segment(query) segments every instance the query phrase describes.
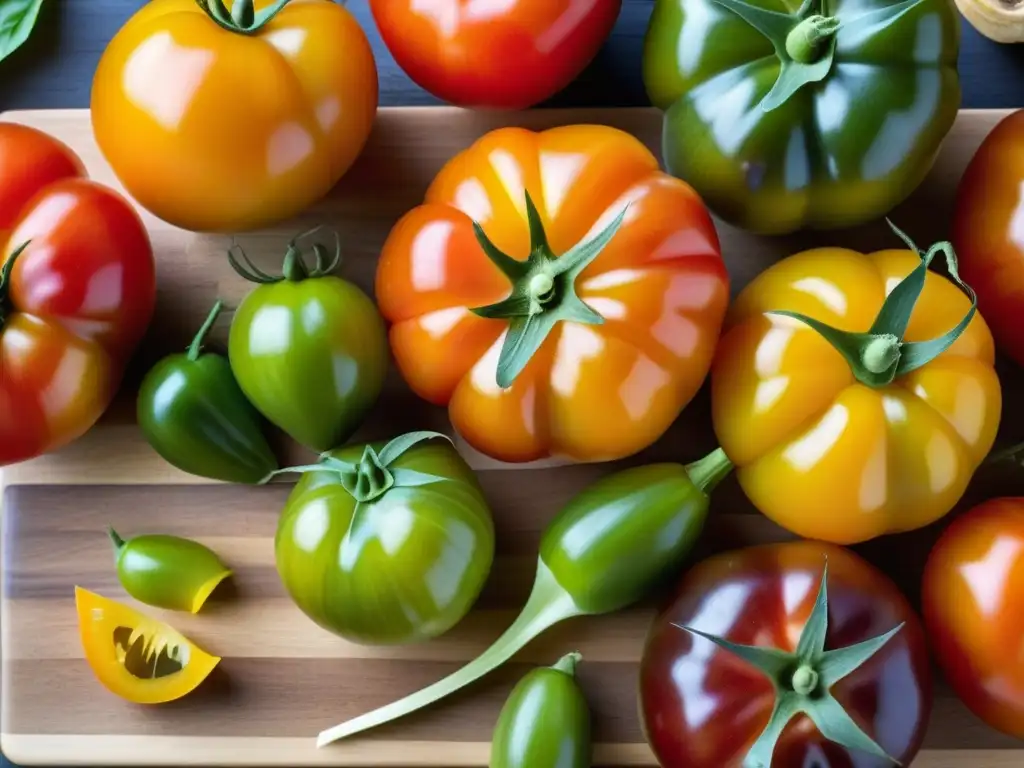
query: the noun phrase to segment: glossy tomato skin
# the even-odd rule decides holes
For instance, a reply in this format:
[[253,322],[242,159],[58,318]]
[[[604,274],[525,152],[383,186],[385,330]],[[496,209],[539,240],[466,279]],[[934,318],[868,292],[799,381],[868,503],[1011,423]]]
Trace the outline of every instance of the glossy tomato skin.
[[[450,161],[435,178],[423,203],[404,216],[392,230],[382,252],[376,279],[377,302],[390,326],[391,347],[399,369],[413,390],[429,402],[447,406],[454,427],[476,450],[503,461],[521,462],[559,455],[579,461],[609,460],[637,453],[660,437],[701,386],[708,371],[729,296],[729,282],[714,225],[702,202],[686,184],[659,172],[657,159],[635,137],[605,126],[569,126],[538,133],[516,128],[493,130]],[[609,224],[627,202],[629,209],[621,229],[574,283],[577,295],[606,320],[601,326],[560,321],[508,390],[497,386],[495,371],[507,321],[481,318],[470,310],[507,298],[511,282],[488,260],[473,233],[475,220],[498,247],[518,260],[528,257],[530,245],[525,209],[526,190],[537,204],[553,252],[560,255]]]
[[923,576],[922,611],[936,658],[955,692],[973,712],[996,729],[1024,739],[1024,656],[1022,652],[1024,617],[1020,607],[1024,601],[1024,498],[997,498],[984,503],[957,517],[945,530],[929,556]]
[[621,0],[484,0],[423,3],[416,0],[370,0],[370,7],[385,44],[403,70],[420,86],[441,99],[460,106],[511,109],[526,109],[554,95],[576,78],[596,55],[611,32],[621,8]]
[[[436,440],[406,450],[388,467],[395,473],[395,485],[370,502],[358,502],[343,486],[336,472],[318,471],[305,474],[293,490],[280,517],[275,540],[276,568],[289,594],[303,612],[321,626],[353,642],[381,645],[422,642],[447,632],[467,614],[475,602],[490,571],[494,553],[494,530],[491,514],[476,477],[457,451],[448,442]],[[438,478],[437,482],[419,485],[403,485],[397,471],[409,470]],[[331,453],[344,461],[357,465],[365,447],[356,444]]]
[[[94,78],[90,111],[97,142],[122,184],[150,212],[171,224],[194,231],[247,231],[292,217],[328,193],[359,155],[370,133],[378,102],[377,68],[366,35],[345,7],[330,0],[293,0],[265,27],[251,37],[220,28],[193,0],[155,0],[143,6],[114,37],[102,57]],[[256,0],[257,10],[270,4],[268,0]]]
[[[921,262],[910,250],[889,250],[863,254],[842,248],[818,248],[791,255],[757,276],[733,302],[712,369],[712,412],[716,436],[737,469],[737,478],[749,499],[763,513],[797,535],[847,545],[928,525],[952,510],[994,443],[1002,411],[1002,390],[994,366],[994,342],[984,318],[977,313],[965,331],[943,355],[883,387],[871,388],[856,380],[846,360],[816,331],[800,321],[771,313],[782,310],[800,312],[844,331],[868,331],[889,291]],[[938,338],[959,323],[971,306],[965,294],[944,276],[930,270],[906,331],[907,342]]]
[[[921,623],[902,594],[885,575],[847,549],[815,542],[799,541],[738,550],[712,557],[692,567],[682,578],[669,604],[653,619],[640,667],[640,709],[645,734],[663,768],[740,768],[744,756],[767,723],[775,699],[770,679],[733,655],[673,625],[689,626],[741,644],[768,646],[792,652],[815,601],[826,556],[828,565],[829,625],[825,650],[851,645],[881,635],[905,621],[903,628],[868,662],[832,687],[831,693],[862,728],[903,765],[909,764],[920,749],[931,710],[932,684],[929,658]],[[814,766],[818,768],[889,768],[890,762],[861,752],[853,753],[824,739],[806,716],[799,715],[785,728],[774,754],[773,766]]]
[[335,275],[261,285],[249,293],[235,312],[229,335],[229,361],[238,383],[248,400],[270,421],[300,443],[320,453],[340,446],[351,436],[380,395],[388,365],[387,337],[382,319],[371,299],[356,285]]
[[64,145],[35,130],[0,123],[0,198],[5,204],[0,222],[0,263],[6,263],[23,244],[30,243],[15,260],[0,308],[0,370],[0,465],[19,462],[62,447],[86,432],[107,408],[116,391],[129,358],[147,330],[155,306],[155,267],[150,243],[141,219],[123,196],[85,178],[80,161]]
[[980,310],[989,322],[998,345],[1019,364],[1024,365],[1024,337],[1020,332],[1019,309],[1024,301],[1024,241],[1020,234],[1024,226],[1024,204],[1021,199],[1021,187],[1024,182],[1024,109],[1004,118],[987,136],[968,165],[958,187],[953,219],[952,240],[960,261],[960,271],[965,281],[977,292]]

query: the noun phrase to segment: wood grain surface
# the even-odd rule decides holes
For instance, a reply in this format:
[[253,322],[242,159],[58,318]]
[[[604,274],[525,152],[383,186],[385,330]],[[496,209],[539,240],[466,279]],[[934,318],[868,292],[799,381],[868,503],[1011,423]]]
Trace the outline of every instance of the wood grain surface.
[[[250,287],[229,269],[224,251],[237,241],[262,268],[276,268],[288,237],[321,222],[340,229],[345,245],[344,274],[370,292],[378,250],[395,220],[420,200],[429,181],[446,160],[485,131],[511,123],[536,129],[576,122],[601,122],[633,132],[657,152],[660,116],[648,109],[475,113],[446,108],[383,109],[371,142],[357,166],[329,197],[295,221],[268,231],[229,237],[192,234],[171,228],[143,212],[160,262],[157,318],[126,381],[121,399],[93,431],[68,449],[5,471],[3,505],[2,682],[0,742],[7,757],[20,764],[193,765],[485,766],[493,722],[510,687],[531,665],[549,663],[568,650],[582,651],[581,679],[594,711],[598,766],[652,766],[636,717],[636,664],[657,598],[614,616],[575,620],[544,634],[501,670],[445,703],[363,736],[317,751],[314,737],[323,728],[419,688],[476,655],[508,624],[525,599],[533,575],[539,530],[574,493],[615,468],[659,459],[694,460],[714,448],[705,390],[660,441],[642,454],[616,464],[503,466],[461,447],[478,471],[497,523],[497,557],[490,581],[472,615],[445,637],[417,647],[375,648],[348,644],[312,624],[287,599],[273,567],[273,533],[288,487],[248,488],[207,482],[175,471],[150,450],[133,424],[132,396],[140,374],[158,357],[185,346],[216,295],[234,306]],[[194,537],[220,551],[237,575],[199,616],[166,616],[182,632],[224,660],[207,684],[181,701],[155,708],[135,707],[106,692],[94,679],[78,644],[73,588],[76,584],[131,604],[116,581],[104,532],[109,523],[126,536],[159,531]],[[1009,768],[1024,765],[1024,748],[974,718],[940,680],[926,745],[914,768]],[[1002,113],[964,111],[920,192],[891,217],[922,244],[946,237],[951,198],[965,162]],[[735,292],[773,261],[803,247],[837,242],[864,249],[893,245],[884,222],[846,232],[761,239],[718,223]],[[694,558],[713,551],[790,537],[755,511],[729,479],[716,492],[707,531]],[[420,402],[393,373],[379,403],[356,439],[386,437],[415,428],[449,429],[444,412]],[[921,567],[942,523],[920,532],[880,539],[855,548],[886,571],[916,602]],[[79,150],[95,179],[117,185],[94,145],[86,112],[8,113],[0,117],[46,129]],[[982,468],[962,505],[995,495],[1020,492],[1024,479],[1011,465]],[[1022,408],[1007,396],[1002,440],[1024,436]],[[1000,360],[1005,394],[1020,389],[1024,376]],[[282,441],[281,452],[297,462],[310,456]],[[214,332],[222,344],[229,317]]]

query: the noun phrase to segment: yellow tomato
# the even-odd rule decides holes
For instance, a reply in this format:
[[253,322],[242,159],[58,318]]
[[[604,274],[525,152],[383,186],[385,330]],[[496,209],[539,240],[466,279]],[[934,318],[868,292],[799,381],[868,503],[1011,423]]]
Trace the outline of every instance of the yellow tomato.
[[[836,248],[822,248],[793,255],[764,272],[741,293],[731,310],[712,372],[713,419],[716,433],[727,455],[737,466],[738,479],[749,499],[767,516],[798,535],[849,544],[889,533],[919,528],[945,515],[960,499],[972,475],[993,444],[1001,412],[1001,390],[995,373],[993,339],[980,314],[975,314],[958,340],[931,361],[876,387],[856,379],[851,364],[817,331],[799,319],[773,313],[780,310],[800,313],[843,331],[863,333],[870,331],[888,294],[922,262],[911,250],[888,250],[867,255]],[[950,280],[929,271],[903,337],[904,342],[932,340],[951,330],[967,315],[972,303]]]
[[166,222],[194,231],[235,231],[259,228],[293,216],[327,194],[359,155],[370,133],[378,102],[377,72],[371,48],[359,24],[343,6],[329,0],[291,0],[270,19],[263,18],[283,3],[266,0],[204,0],[209,11],[194,0],[151,0],[132,17],[108,45],[96,71],[92,94],[92,121],[98,145],[126,190],[144,207]]

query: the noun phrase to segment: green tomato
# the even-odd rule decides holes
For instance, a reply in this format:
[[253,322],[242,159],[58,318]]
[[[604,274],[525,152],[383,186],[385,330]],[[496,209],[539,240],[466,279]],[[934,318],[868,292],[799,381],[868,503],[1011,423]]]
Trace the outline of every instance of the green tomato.
[[240,274],[255,282],[264,283],[249,293],[235,312],[229,335],[229,358],[236,380],[249,401],[271,422],[305,446],[322,453],[344,443],[355,431],[378,398],[383,385],[389,357],[385,325],[373,301],[355,285],[329,273],[336,263],[324,268],[320,250],[317,265],[311,272],[302,261],[294,241],[285,257],[283,278],[275,278],[235,265]]
[[644,82],[652,103],[665,112],[661,151],[667,170],[691,184],[713,212],[730,224],[761,234],[784,234],[800,229],[831,229],[851,226],[883,217],[921,184],[956,117],[961,97],[957,66],[961,20],[950,0],[862,0],[832,3],[773,0],[656,0],[646,36],[643,66]]
[[471,610],[489,573],[494,555],[494,529],[490,511],[473,471],[444,436],[433,433],[412,433],[382,446],[351,446],[325,454],[318,465],[288,469],[305,473],[289,497],[280,518],[275,541],[276,568],[288,592],[299,608],[319,625],[351,641],[366,644],[395,644],[425,641],[447,632]]

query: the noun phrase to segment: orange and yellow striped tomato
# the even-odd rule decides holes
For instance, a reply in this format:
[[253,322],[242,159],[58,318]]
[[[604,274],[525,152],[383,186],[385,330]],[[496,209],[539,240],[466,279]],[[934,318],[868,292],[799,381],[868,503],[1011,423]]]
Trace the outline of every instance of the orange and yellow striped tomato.
[[[399,369],[414,391],[428,401],[448,407],[453,426],[475,449],[500,460],[517,463],[557,455],[579,461],[609,460],[636,453],[661,436],[705,380],[728,302],[729,286],[714,225],[702,201],[688,185],[659,171],[657,158],[633,136],[608,126],[567,126],[538,133],[511,127],[490,132],[450,161],[433,181],[424,202],[398,221],[384,246],[375,287],[381,312],[391,324],[390,341]],[[509,299],[519,289],[485,252],[473,229],[476,221],[493,244],[511,258],[509,272],[525,267],[532,248],[526,194],[534,201],[549,247],[552,261],[539,261],[537,269],[556,272],[567,251],[614,227],[615,218],[625,211],[620,228],[577,277],[524,278],[522,313],[532,305],[543,319],[553,307],[573,305],[578,318],[556,321],[509,387],[499,386],[497,371],[511,320],[477,315],[472,309]]]
[[[844,331],[868,332],[891,290],[922,262],[911,250],[887,250],[866,255],[838,248],[823,248],[796,254],[769,268],[744,289],[733,305],[712,372],[713,421],[720,444],[737,467],[738,480],[752,503],[775,522],[802,536],[847,544],[924,526],[947,514],[962,496],[971,477],[993,444],[1001,411],[1001,389],[994,369],[993,338],[979,313],[950,348],[931,361],[883,386],[871,387],[855,379],[850,364],[819,333],[799,320],[769,313],[780,310],[795,311]],[[907,342],[935,339],[956,326],[967,314],[971,302],[950,280],[930,271],[904,334]]]

